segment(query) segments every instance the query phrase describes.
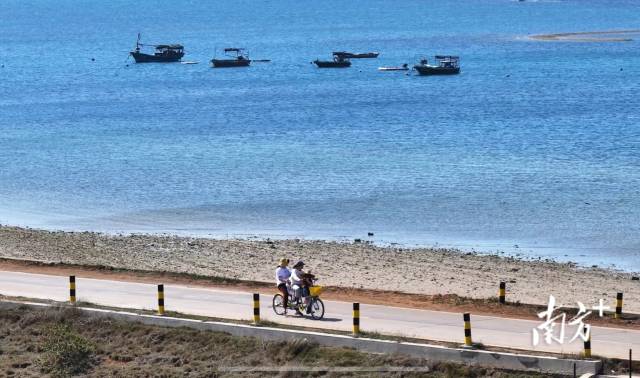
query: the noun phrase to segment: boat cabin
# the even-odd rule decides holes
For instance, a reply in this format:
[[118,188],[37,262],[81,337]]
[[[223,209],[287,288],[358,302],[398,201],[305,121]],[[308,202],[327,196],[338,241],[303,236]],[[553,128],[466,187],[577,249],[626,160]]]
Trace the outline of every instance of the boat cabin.
[[226,55],[235,57],[238,60],[247,60],[248,58],[244,48],[224,48],[224,52]]
[[171,44],[169,45],[157,45],[155,46],[155,50],[156,50],[154,54],[156,56],[167,56],[184,55],[184,46],[179,44]]
[[455,69],[459,68],[459,57],[457,56],[441,55],[436,55],[435,58],[438,67]]

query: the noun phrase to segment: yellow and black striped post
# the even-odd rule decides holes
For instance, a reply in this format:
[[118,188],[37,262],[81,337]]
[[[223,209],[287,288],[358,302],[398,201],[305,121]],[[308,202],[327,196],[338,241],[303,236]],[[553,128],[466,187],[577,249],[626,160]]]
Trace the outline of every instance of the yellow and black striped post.
[[584,330],[585,335],[588,331],[589,333],[589,334],[586,340],[585,342],[584,340],[584,350],[583,354],[585,358],[591,358],[591,333],[587,328],[585,325]]
[[464,313],[463,316],[464,324],[465,346],[470,347],[472,346],[471,327],[470,318],[470,314],[468,313]]
[[158,308],[158,315],[164,315],[165,313],[165,305],[164,298],[165,300],[164,291],[164,285],[162,284],[158,284],[160,285],[157,285]]
[[355,336],[359,335],[360,331],[360,304],[358,303],[353,303],[353,335]]
[[623,298],[623,293],[619,292],[621,293],[617,293],[616,300],[616,308],[614,317],[617,319],[619,319],[620,318],[622,314]]
[[76,281],[75,276],[69,276],[69,295],[71,305],[76,303]]
[[506,303],[506,283],[504,282],[500,282],[499,287],[499,303],[504,304]]
[[253,317],[254,323],[258,324],[260,321],[260,296],[258,293],[254,293],[253,296]]

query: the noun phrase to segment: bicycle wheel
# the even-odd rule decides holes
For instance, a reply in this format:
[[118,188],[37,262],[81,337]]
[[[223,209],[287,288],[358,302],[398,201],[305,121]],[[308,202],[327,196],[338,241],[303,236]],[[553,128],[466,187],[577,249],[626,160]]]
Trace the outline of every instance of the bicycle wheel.
[[312,298],[311,302],[309,303],[310,309],[311,307],[310,314],[314,320],[318,320],[323,318],[325,311],[325,309],[323,301],[319,298]]
[[306,309],[306,307],[303,300],[300,300],[296,307],[298,312],[301,314],[304,314]]
[[278,315],[284,315],[285,311],[284,304],[283,296],[280,294],[275,294],[273,298],[272,303],[273,311]]

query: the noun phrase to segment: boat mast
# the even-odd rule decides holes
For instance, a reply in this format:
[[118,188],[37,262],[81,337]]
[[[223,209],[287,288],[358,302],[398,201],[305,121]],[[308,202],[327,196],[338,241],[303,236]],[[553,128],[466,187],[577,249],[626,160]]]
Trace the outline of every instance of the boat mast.
[[136,52],[139,52],[140,50],[140,40],[141,36],[139,32],[137,35],[136,48]]

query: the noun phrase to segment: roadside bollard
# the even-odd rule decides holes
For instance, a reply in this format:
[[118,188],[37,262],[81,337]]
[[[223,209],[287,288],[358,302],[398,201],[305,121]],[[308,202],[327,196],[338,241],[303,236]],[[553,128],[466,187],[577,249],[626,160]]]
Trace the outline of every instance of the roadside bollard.
[[165,313],[164,292],[164,285],[162,284],[158,284],[160,285],[157,285],[158,308],[158,315],[164,315]]
[[500,282],[499,287],[499,303],[504,304],[506,303],[506,283],[504,282]]
[[[585,358],[591,358],[591,333],[589,330],[589,334],[588,337],[586,341],[584,341],[584,353],[583,353]],[[588,330],[587,327],[584,327],[584,333],[586,334]]]
[[620,318],[622,314],[623,298],[623,293],[619,292],[621,293],[617,293],[616,300],[616,308],[614,318],[618,319]]
[[463,316],[464,324],[465,346],[470,347],[472,346],[471,327],[470,318],[470,314],[468,313],[464,313]]
[[355,336],[359,335],[360,331],[360,304],[358,303],[353,303],[353,335]]
[[76,283],[75,276],[69,276],[69,295],[71,305],[76,303]]
[[260,296],[258,293],[254,293],[253,296],[253,319],[255,324],[258,324],[260,321]]

